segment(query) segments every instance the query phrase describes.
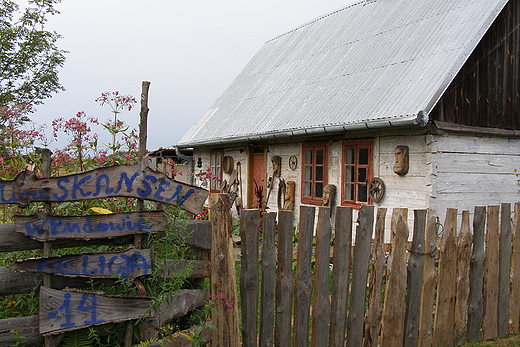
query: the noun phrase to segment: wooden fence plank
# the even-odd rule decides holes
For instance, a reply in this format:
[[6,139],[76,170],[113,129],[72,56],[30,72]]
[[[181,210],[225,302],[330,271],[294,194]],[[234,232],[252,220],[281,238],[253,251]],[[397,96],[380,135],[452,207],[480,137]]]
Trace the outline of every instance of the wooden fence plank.
[[318,208],[318,219],[316,233],[316,246],[314,276],[314,295],[312,315],[312,329],[311,346],[326,346],[328,343],[331,306],[329,296],[330,246],[330,241],[332,232],[331,219],[330,220],[331,212],[330,207],[322,207]]
[[300,209],[300,216],[298,228],[298,237],[297,260],[295,287],[295,308],[294,319],[295,323],[294,340],[294,346],[308,346],[309,332],[310,306],[312,295],[312,270],[311,266],[313,233],[315,217],[315,207],[303,206]]
[[336,207],[333,264],[332,295],[331,302],[331,321],[329,343],[329,347],[343,347],[345,343],[346,322],[347,312],[347,305],[349,293],[350,261],[351,257],[352,235],[352,207]]
[[434,325],[434,334],[433,338],[435,346],[454,345],[454,339],[455,307],[457,260],[457,245],[456,241],[457,215],[457,210],[448,208],[446,212],[446,217],[441,242],[439,260],[438,283],[438,288],[436,304],[436,309]]
[[211,296],[215,305],[216,312],[213,312],[212,319],[217,329],[212,341],[216,346],[229,347],[240,346],[240,341],[237,298],[236,277],[235,265],[232,255],[232,228],[231,205],[228,194],[219,194],[216,202],[210,206],[210,218],[212,225],[212,236],[213,244],[210,257],[212,275],[210,281]]
[[468,305],[469,289],[469,275],[471,256],[472,237],[470,227],[469,211],[465,209],[462,213],[462,219],[460,231],[458,239],[457,250],[458,248],[457,271],[456,294],[455,321],[455,343],[458,345],[464,343],[467,326]]
[[391,249],[388,260],[387,271],[386,291],[382,319],[382,325],[380,343],[383,346],[398,346],[403,344],[404,340],[404,322],[406,306],[405,300],[406,294],[407,275],[406,264],[407,258],[406,245],[409,233],[408,224],[408,209],[404,208],[393,208],[391,227]]
[[363,205],[359,211],[358,220],[359,224],[356,231],[354,254],[352,274],[351,296],[350,305],[347,321],[347,347],[354,347],[362,346],[364,318],[364,310],[366,299],[366,292],[368,272],[370,257],[370,250],[372,242],[372,236],[374,220],[374,206]]
[[169,297],[163,298],[161,306],[156,309],[154,313],[155,316],[153,320],[156,329],[169,322],[174,318],[183,317],[183,316],[208,302],[208,290],[194,289],[181,289],[180,291]]
[[263,213],[263,229],[262,252],[262,277],[261,300],[259,346],[272,347],[274,344],[274,331],[273,331],[275,319],[275,307],[274,303],[275,299],[276,260],[275,247],[276,220],[276,212]]
[[500,207],[498,205],[488,206],[486,236],[486,247],[484,273],[484,312],[482,328],[483,332],[482,339],[487,340],[498,337],[498,293],[499,287],[498,283],[499,269],[497,265],[499,262],[499,211]]
[[486,206],[476,206],[474,210],[473,229],[473,246],[470,264],[469,283],[470,289],[468,303],[468,313],[467,336],[468,342],[475,342],[480,341],[482,334],[483,308],[484,267],[485,257],[485,252],[484,247],[485,239],[486,217]]
[[292,268],[293,252],[293,211],[282,210],[278,212],[278,266],[276,286],[276,314],[275,337],[275,346],[279,346],[283,347],[291,345],[292,319],[294,288]]
[[509,330],[509,315],[510,293],[511,250],[512,232],[511,221],[511,207],[510,203],[502,203],[501,206],[500,229],[499,260],[499,277],[498,306],[499,308],[497,313],[498,315],[497,331],[499,337],[507,335]]
[[424,268],[424,258],[428,256],[431,251],[430,247],[425,244],[426,218],[427,210],[414,210],[414,222],[413,237],[407,269],[407,287],[406,306],[405,323],[404,346],[409,347],[414,347],[418,345],[418,340],[420,317],[421,291],[422,289],[422,279]]
[[428,247],[428,251],[432,250],[432,256],[426,257],[424,259],[423,284],[421,296],[420,324],[419,331],[419,346],[428,347],[432,346],[433,334],[433,325],[432,327],[434,302],[437,279],[435,258],[437,231],[437,223],[436,218],[432,210],[430,208],[427,213],[426,230],[426,236],[425,247]]
[[242,345],[245,347],[252,347],[257,346],[258,305],[259,282],[258,263],[258,241],[260,225],[260,210],[256,209],[246,209],[241,212],[240,225],[241,246],[242,254],[240,277],[241,308],[242,310]]
[[378,346],[381,328],[382,310],[382,287],[385,263],[386,263],[386,255],[384,249],[384,243],[385,221],[387,208],[378,208],[376,218],[376,223],[374,233],[374,239],[371,250],[371,256],[372,260],[371,269],[368,281],[369,294],[368,305],[365,320],[365,328],[363,342],[363,346],[368,347],[374,347]]
[[512,237],[512,244],[513,244],[511,264],[511,298],[509,320],[509,332],[512,334],[517,334],[519,330],[520,318],[520,201],[514,204],[514,215]]

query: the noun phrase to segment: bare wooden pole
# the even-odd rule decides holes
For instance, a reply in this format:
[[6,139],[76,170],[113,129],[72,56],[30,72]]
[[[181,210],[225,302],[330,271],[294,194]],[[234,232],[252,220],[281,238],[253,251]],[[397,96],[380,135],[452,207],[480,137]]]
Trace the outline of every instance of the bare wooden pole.
[[[146,154],[147,136],[147,122],[149,109],[148,106],[148,94],[150,85],[150,81],[143,81],[142,83],[141,102],[139,132],[139,137],[138,158],[140,162],[144,160]],[[127,321],[124,339],[124,346],[128,347],[132,346],[133,325],[133,321]],[[140,330],[141,339],[147,340],[156,337],[157,333],[154,329],[145,329],[146,327]],[[134,239],[134,244],[136,248],[141,248],[143,243],[141,234],[135,234]],[[137,199],[137,211],[144,211],[144,199]],[[137,278],[136,281],[140,281]]]

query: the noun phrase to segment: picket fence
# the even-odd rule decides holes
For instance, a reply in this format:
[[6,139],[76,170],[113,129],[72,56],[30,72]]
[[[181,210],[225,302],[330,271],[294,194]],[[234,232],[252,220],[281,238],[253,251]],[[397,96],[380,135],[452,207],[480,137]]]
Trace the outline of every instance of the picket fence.
[[[348,207],[336,207],[332,219],[330,207],[319,207],[316,224],[314,207],[302,206],[297,229],[293,229],[293,212],[262,213],[258,210],[243,210],[241,217],[241,270],[240,275],[241,327],[241,346],[449,346],[490,339],[518,332],[520,317],[520,203],[515,204],[513,216],[509,202],[499,205],[475,207],[471,224],[469,211],[462,211],[460,222],[457,209],[447,209],[445,221],[440,222],[430,210],[414,210],[413,229],[408,226],[408,209],[398,208],[392,210],[389,245],[384,244],[386,209],[364,206],[359,210],[354,240],[352,226],[353,209]],[[224,334],[226,339],[216,336],[218,346],[238,346],[238,330],[231,319],[217,335]],[[413,231],[413,241],[408,243],[409,236]]]

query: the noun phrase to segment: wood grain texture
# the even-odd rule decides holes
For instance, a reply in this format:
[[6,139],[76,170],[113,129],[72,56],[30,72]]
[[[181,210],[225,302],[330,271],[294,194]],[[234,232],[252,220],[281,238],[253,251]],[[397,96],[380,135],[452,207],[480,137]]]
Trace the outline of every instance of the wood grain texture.
[[496,205],[488,206],[486,236],[485,242],[486,246],[484,273],[484,313],[482,326],[483,332],[482,338],[486,340],[498,337],[498,312],[499,268],[497,265],[499,262],[499,242],[500,238],[499,229],[499,216],[500,206]]
[[258,246],[260,223],[260,210],[256,209],[246,209],[241,212],[240,225],[241,246],[242,256],[240,276],[241,310],[242,308],[242,345],[245,347],[254,347],[258,345],[257,340],[258,312],[259,279],[258,256],[259,249]]
[[433,338],[435,346],[453,345],[455,340],[454,328],[455,324],[455,306],[457,270],[457,242],[456,238],[457,230],[457,209],[448,209],[446,212],[446,217],[442,234],[440,250],[439,256],[438,289],[436,301],[436,309],[434,325],[434,333]]
[[331,302],[331,323],[329,341],[329,347],[342,347],[345,343],[345,339],[347,316],[347,307],[349,292],[349,284],[351,257],[352,237],[352,207],[337,206],[336,209],[333,261],[332,295]]
[[509,317],[509,333],[513,334],[517,334],[519,330],[520,318],[520,201],[514,204],[514,211],[512,235],[512,246],[511,271],[511,299]]
[[276,212],[263,213],[263,229],[262,252],[261,298],[260,317],[260,325],[259,346],[274,347],[275,302],[276,265],[275,238],[276,240]]
[[292,267],[293,253],[293,220],[294,216],[293,211],[278,211],[278,264],[275,293],[276,309],[275,342],[275,346],[291,346],[292,318],[294,291],[294,287]]
[[331,217],[331,212],[330,207],[319,207],[318,212],[318,218],[315,238],[316,238],[315,264],[314,269],[314,278],[313,285],[314,289],[312,311],[312,323],[311,346],[324,346],[328,344],[329,338],[329,330],[331,309],[331,305],[329,296],[330,266],[330,243],[332,232]]
[[363,205],[359,211],[358,219],[359,225],[356,232],[353,263],[350,306],[347,321],[347,347],[362,346],[364,318],[364,310],[366,299],[367,281],[370,256],[370,250],[372,242],[372,237],[374,222],[374,206]]
[[386,262],[386,254],[384,250],[384,241],[385,221],[387,208],[378,208],[376,218],[376,224],[374,234],[374,240],[372,244],[371,253],[372,262],[371,269],[368,280],[369,296],[368,303],[368,307],[365,318],[365,328],[364,333],[363,346],[368,347],[376,347],[379,343],[379,337],[381,329],[382,311],[382,286],[384,273]]
[[457,261],[456,301],[455,314],[455,343],[458,345],[463,343],[465,339],[467,326],[468,307],[469,287],[469,277],[472,246],[472,236],[470,226],[470,218],[468,209],[462,212],[462,221],[457,243],[458,254]]
[[512,237],[511,214],[511,207],[510,203],[502,203],[501,206],[500,220],[499,263],[499,276],[498,280],[499,284],[498,297],[498,319],[497,328],[498,336],[501,337],[507,335],[509,331],[509,316],[510,294],[510,279],[511,267]]
[[407,258],[406,245],[409,233],[408,224],[408,209],[402,208],[393,208],[391,228],[391,249],[388,260],[386,290],[383,314],[382,317],[382,325],[380,342],[382,346],[395,346],[402,345],[404,341],[404,328],[406,305],[405,299],[406,295],[407,272],[406,265]]
[[418,341],[422,285],[422,280],[424,268],[424,258],[432,256],[428,253],[433,249],[425,244],[425,238],[427,210],[414,210],[414,222],[413,237],[407,269],[407,285],[406,308],[405,319],[404,346],[408,347],[417,346]]
[[311,263],[312,253],[312,245],[314,228],[315,212],[315,208],[308,206],[300,206],[300,218],[298,228],[298,240],[295,291],[294,316],[294,346],[304,346],[308,345],[309,333],[310,308],[313,288]]

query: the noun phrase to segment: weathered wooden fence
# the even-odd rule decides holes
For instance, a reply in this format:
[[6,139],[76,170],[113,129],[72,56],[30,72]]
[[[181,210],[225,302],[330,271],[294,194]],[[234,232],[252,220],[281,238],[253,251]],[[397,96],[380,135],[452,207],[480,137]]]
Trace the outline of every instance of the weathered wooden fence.
[[[103,324],[105,329],[118,323],[131,321],[146,316],[141,332],[142,339],[148,339],[155,335],[157,329],[175,317],[180,317],[207,302],[207,293],[202,290],[182,290],[174,296],[167,296],[159,307],[151,309],[152,298],[146,297],[113,297],[89,291],[89,278],[97,278],[114,284],[115,279],[123,277],[139,286],[139,277],[151,274],[153,263],[153,255],[143,235],[152,232],[159,234],[164,233],[166,222],[162,211],[141,211],[93,216],[56,216],[51,214],[50,203],[95,199],[107,197],[130,197],[183,206],[190,211],[200,211],[207,195],[206,191],[176,182],[162,174],[151,170],[143,164],[109,167],[74,175],[50,178],[37,178],[33,171],[24,171],[13,181],[0,181],[0,203],[14,203],[26,206],[32,202],[45,201],[44,209],[31,216],[16,216],[14,224],[0,224],[0,252],[43,249],[43,257],[36,259],[28,259],[0,268],[0,296],[39,292],[39,310],[38,315],[0,320],[0,345],[57,346],[63,332]],[[209,251],[211,244],[211,222],[194,221],[179,225],[178,231],[171,236],[184,238],[188,245],[198,250]],[[53,250],[60,248],[83,247],[92,245],[121,246],[133,246],[119,252],[102,252],[83,254],[53,255]],[[208,261],[194,259],[190,276],[194,278],[208,277],[211,269]],[[125,324],[128,332],[120,345],[132,346],[132,324]],[[173,273],[164,273],[165,279]]]
[[[510,203],[499,206],[475,207],[472,224],[469,211],[463,211],[461,221],[457,220],[457,209],[448,209],[444,223],[439,223],[431,211],[414,209],[413,230],[408,225],[408,209],[398,208],[392,211],[389,249],[384,244],[386,209],[364,206],[359,210],[354,240],[352,226],[352,208],[338,206],[334,212],[334,226],[331,225],[331,210],[327,207],[319,207],[317,224],[314,207],[301,207],[298,228],[293,231],[293,212],[263,213],[260,235],[260,210],[242,210],[241,223],[241,257],[240,294],[242,313],[242,346],[414,346],[448,346],[494,338],[518,332],[520,317],[520,204],[515,204],[512,216]],[[298,248],[294,262],[293,247]],[[413,231],[412,243],[407,241]],[[218,344],[225,347],[233,344]]]

